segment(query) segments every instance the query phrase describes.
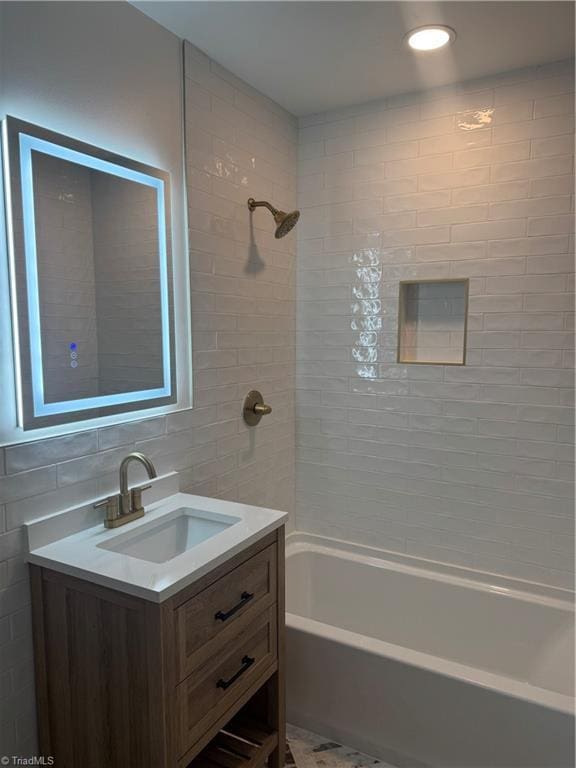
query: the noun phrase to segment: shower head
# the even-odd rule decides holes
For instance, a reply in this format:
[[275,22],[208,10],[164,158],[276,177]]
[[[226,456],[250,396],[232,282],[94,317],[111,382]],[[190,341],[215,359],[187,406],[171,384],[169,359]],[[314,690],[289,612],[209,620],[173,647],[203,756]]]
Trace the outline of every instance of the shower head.
[[275,233],[275,238],[282,238],[292,230],[298,221],[301,213],[297,210],[294,211],[287,213],[279,211],[274,216],[277,227]]
[[280,239],[289,233],[296,224],[300,216],[298,209],[288,213],[277,209],[269,203],[265,201],[255,201],[252,197],[248,201],[248,209],[252,212],[258,207],[266,207],[273,215],[276,225],[275,235],[276,239]]

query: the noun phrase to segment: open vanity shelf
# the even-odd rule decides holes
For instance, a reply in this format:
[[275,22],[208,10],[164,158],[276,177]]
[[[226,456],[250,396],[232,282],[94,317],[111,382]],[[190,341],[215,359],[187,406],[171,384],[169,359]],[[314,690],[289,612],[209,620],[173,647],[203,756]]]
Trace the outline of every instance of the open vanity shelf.
[[190,764],[190,768],[261,768],[266,762],[272,753],[278,746],[278,732],[270,727],[246,717],[241,713],[227,724],[208,745]]

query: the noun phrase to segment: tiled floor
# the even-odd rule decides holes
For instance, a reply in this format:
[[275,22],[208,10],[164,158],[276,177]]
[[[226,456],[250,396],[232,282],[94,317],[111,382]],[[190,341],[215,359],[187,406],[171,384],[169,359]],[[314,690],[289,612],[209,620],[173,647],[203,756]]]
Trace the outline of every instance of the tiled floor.
[[394,766],[322,737],[294,726],[288,725],[287,732],[287,739],[286,768],[364,768],[368,766],[372,768],[394,768]]

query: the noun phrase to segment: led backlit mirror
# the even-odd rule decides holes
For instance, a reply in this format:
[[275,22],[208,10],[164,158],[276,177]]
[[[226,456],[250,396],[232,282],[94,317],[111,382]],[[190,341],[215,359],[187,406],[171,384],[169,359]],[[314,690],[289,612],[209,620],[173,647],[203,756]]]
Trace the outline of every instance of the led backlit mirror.
[[27,430],[174,403],[176,398],[174,358],[169,179],[167,173],[10,117],[3,124],[5,191],[7,205],[14,340],[20,426]]

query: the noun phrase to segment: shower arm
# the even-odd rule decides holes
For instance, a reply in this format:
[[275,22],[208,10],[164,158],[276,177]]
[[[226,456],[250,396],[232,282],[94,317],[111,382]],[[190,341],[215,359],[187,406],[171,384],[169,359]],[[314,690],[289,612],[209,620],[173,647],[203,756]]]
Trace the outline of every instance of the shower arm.
[[252,212],[258,207],[266,207],[274,216],[278,212],[276,208],[274,208],[271,204],[266,201],[255,201],[252,197],[248,201],[248,206],[250,211]]

